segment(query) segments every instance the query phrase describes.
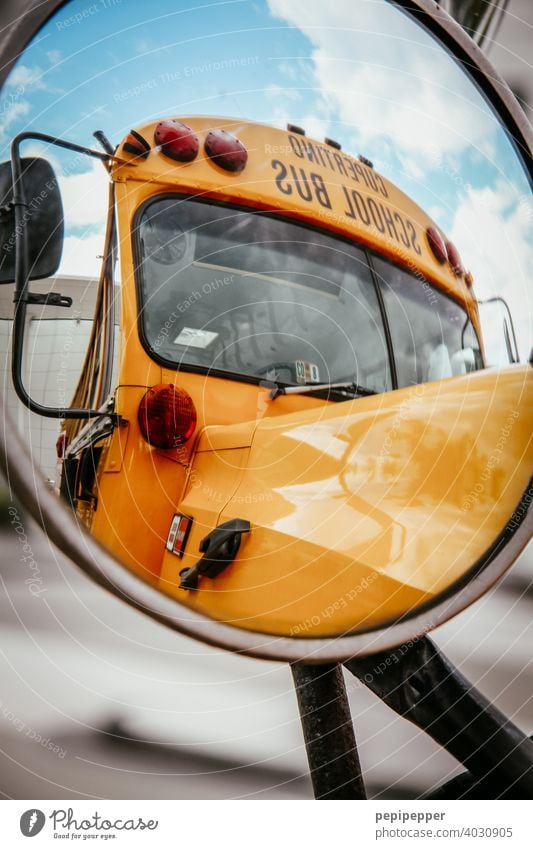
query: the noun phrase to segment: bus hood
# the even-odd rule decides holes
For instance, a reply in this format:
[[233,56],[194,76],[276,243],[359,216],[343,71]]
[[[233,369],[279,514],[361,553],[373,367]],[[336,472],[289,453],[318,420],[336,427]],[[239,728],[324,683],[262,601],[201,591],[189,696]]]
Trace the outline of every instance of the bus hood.
[[[533,407],[533,369],[529,366],[514,366],[500,370],[489,370],[378,395],[241,424],[205,427],[198,442],[184,496],[175,511],[193,518],[183,558],[165,551],[159,586],[191,608],[235,626],[271,634],[310,637],[343,634],[377,627],[407,614],[445,592],[452,592],[482,561],[507,525],[518,524],[527,507],[520,506],[533,469],[530,411]],[[179,589],[179,573],[200,559],[200,541],[219,524],[237,518],[249,521],[252,530],[243,536],[237,556],[216,578],[201,577],[197,590]]]

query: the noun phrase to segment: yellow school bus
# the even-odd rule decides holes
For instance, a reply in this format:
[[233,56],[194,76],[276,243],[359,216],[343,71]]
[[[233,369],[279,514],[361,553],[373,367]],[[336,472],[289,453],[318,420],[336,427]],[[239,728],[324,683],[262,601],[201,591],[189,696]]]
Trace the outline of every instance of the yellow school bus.
[[[361,156],[353,157],[333,140],[315,141],[294,125],[284,130],[241,120],[184,115],[147,123],[131,131],[106,161],[110,176],[110,215],[93,337],[73,406],[99,408],[88,423],[67,417],[57,446],[62,470],[57,487],[92,533],[130,569],[185,605],[235,627],[276,635],[319,637],[367,630],[402,616],[462,584],[502,531],[525,490],[531,467],[531,443],[525,410],[533,398],[531,367],[514,365],[498,370],[486,370],[474,281],[454,247],[424,211]],[[116,387],[111,385],[113,322],[120,326]],[[120,304],[114,303],[112,261],[117,243],[120,256]]]

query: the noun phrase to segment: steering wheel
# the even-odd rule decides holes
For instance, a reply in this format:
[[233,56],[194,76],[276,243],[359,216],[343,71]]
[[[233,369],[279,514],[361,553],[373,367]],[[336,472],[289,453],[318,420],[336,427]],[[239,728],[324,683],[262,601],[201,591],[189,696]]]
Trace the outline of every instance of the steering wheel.
[[143,237],[146,255],[157,264],[168,266],[178,264],[186,255],[188,247],[188,237],[186,232],[179,225],[175,224],[173,232],[170,234],[167,230],[159,229],[155,227],[146,228]]

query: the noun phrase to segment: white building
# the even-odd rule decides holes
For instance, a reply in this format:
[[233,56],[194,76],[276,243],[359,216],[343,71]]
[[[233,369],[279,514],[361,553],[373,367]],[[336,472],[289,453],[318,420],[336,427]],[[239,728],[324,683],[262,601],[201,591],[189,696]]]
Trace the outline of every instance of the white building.
[[[90,335],[98,283],[96,278],[57,275],[52,279],[33,281],[30,285],[31,291],[42,293],[53,291],[72,297],[72,308],[28,306],[24,356],[24,384],[32,399],[48,406],[60,407],[69,405],[81,371]],[[55,444],[59,430],[59,420],[31,413],[19,400],[14,390],[11,375],[11,339],[13,312],[13,285],[0,285],[0,356],[2,364],[2,391],[5,407],[29,447],[34,460],[42,469],[46,477],[54,479],[56,460]]]

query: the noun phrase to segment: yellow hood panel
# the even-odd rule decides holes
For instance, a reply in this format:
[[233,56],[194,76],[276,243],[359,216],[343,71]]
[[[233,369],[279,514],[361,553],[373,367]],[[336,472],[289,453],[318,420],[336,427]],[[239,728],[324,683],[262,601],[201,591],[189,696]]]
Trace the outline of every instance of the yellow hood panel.
[[[195,474],[194,461],[189,488],[177,509],[196,519],[182,560],[166,553],[160,577],[160,587],[197,610],[240,627],[275,634],[316,637],[375,627],[406,613],[453,586],[484,555],[512,517],[533,472],[531,413],[533,406],[533,368],[516,366],[501,370],[491,370],[254,422],[231,438],[232,425],[210,428],[209,439],[201,439],[201,475]],[[236,560],[215,579],[201,578],[198,591],[179,590],[179,570],[192,566],[199,557],[198,541],[219,523],[238,517],[251,521],[252,533],[244,535]]]

